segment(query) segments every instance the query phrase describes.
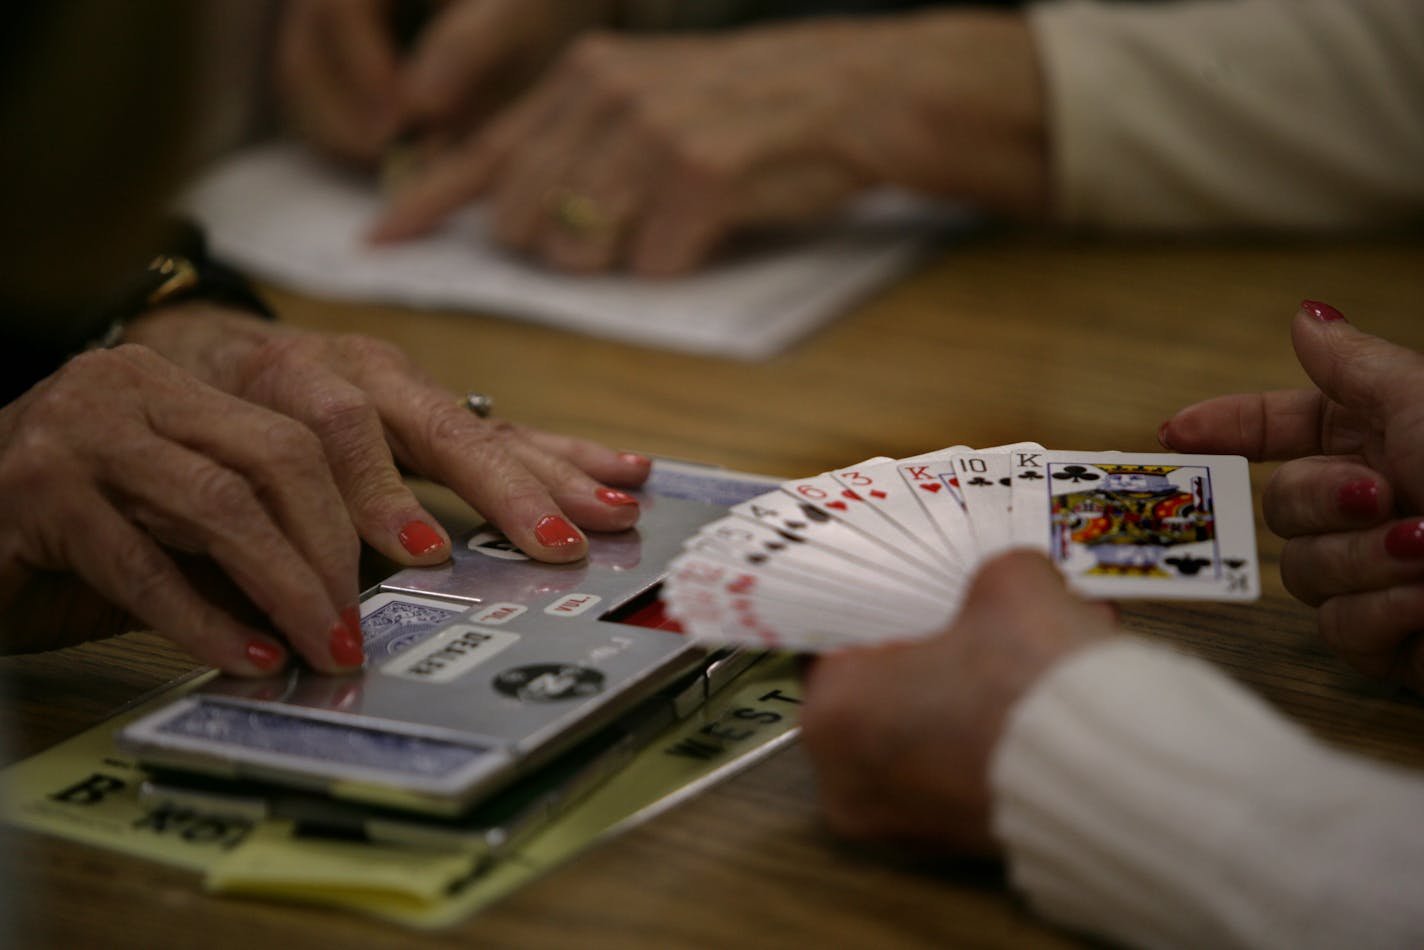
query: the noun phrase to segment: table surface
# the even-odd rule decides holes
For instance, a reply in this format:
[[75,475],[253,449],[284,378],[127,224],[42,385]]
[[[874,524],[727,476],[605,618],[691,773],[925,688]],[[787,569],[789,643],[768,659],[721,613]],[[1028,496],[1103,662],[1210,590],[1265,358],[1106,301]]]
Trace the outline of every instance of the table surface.
[[[1178,407],[1217,393],[1301,385],[1286,331],[1301,297],[1329,301],[1366,329],[1424,349],[1424,239],[1388,237],[1355,242],[1128,242],[992,233],[955,241],[911,275],[781,356],[757,364],[671,354],[486,317],[350,306],[273,293],[289,322],[318,329],[356,331],[396,340],[450,389],[496,393],[501,415],[533,426],[587,436],[623,448],[787,476],[815,473],[872,455],[907,456],[951,444],[989,445],[1032,439],[1053,448],[1154,451],[1156,427]],[[1048,947],[1077,943],[1024,911],[993,866],[906,857],[837,843],[818,822],[813,779],[802,749],[794,747],[573,862],[451,930],[424,935],[356,916],[307,908],[209,897],[192,874],[53,839],[19,834],[17,915],[28,946],[294,945],[302,940],[359,947],[479,942],[481,946],[693,947],[807,945]],[[1315,639],[1312,613],[1283,593],[1276,571],[1279,542],[1260,527],[1264,597],[1252,605],[1127,605],[1126,626],[1205,656],[1326,739],[1402,763],[1424,766],[1424,703],[1377,688],[1342,666]],[[32,754],[97,722],[131,699],[191,669],[192,664],[154,636],[134,635],[61,652],[0,660],[12,713],[11,757]],[[1252,475],[1258,493],[1270,471],[1259,465]]]

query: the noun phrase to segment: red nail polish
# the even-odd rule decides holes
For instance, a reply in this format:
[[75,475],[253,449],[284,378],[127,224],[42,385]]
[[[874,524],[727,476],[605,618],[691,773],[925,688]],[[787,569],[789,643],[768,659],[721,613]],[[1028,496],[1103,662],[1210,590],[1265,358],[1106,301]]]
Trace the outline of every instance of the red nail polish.
[[611,506],[621,506],[638,505],[638,500],[628,493],[615,489],[603,487],[596,490],[595,495],[604,503]]
[[341,611],[340,616],[348,631],[356,638],[358,642],[362,641],[362,631],[360,617],[357,607],[353,606],[349,606]]
[[645,456],[636,453],[624,452],[619,455],[620,460],[627,464],[641,466],[647,466],[651,464],[650,460]]
[[1340,511],[1349,517],[1365,520],[1375,517],[1379,511],[1378,492],[1378,485],[1372,479],[1360,479],[1341,486],[1337,493],[1337,504]]
[[1397,524],[1388,531],[1385,538],[1385,550],[1393,557],[1405,560],[1414,560],[1424,558],[1424,520],[1415,519]]
[[564,547],[580,543],[583,539],[574,527],[564,518],[554,515],[547,515],[539,520],[535,527],[535,535],[540,544],[549,547]]
[[282,649],[265,641],[253,640],[246,643],[245,654],[248,660],[261,671],[268,672],[275,670],[281,665],[284,655]]
[[1157,440],[1161,446],[1168,449],[1172,448],[1167,435],[1170,421],[1161,423],[1157,433]]
[[1332,306],[1321,302],[1309,300],[1302,300],[1300,308],[1322,322],[1347,321],[1343,314]]
[[333,625],[329,634],[329,647],[332,658],[341,666],[354,668],[362,666],[364,658],[363,646],[360,638],[352,633],[343,619]]
[[399,540],[403,547],[413,556],[421,556],[429,553],[443,546],[444,541],[437,531],[424,521],[414,520],[405,525],[399,532]]

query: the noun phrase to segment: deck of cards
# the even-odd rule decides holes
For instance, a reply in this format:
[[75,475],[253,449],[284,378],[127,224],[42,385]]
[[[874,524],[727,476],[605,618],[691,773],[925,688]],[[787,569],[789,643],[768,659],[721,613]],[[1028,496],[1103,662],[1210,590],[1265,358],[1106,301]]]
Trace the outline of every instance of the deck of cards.
[[732,507],[728,516],[704,525],[669,566],[662,594],[670,614],[697,641],[808,651],[927,636],[950,623],[979,564],[1011,548],[1034,548],[1049,557],[1079,594],[1096,598],[1254,600],[1260,593],[1249,470],[1243,457],[1048,450],[1032,442],[982,449],[957,446],[907,459],[876,458],[839,470],[781,484],[779,488]]

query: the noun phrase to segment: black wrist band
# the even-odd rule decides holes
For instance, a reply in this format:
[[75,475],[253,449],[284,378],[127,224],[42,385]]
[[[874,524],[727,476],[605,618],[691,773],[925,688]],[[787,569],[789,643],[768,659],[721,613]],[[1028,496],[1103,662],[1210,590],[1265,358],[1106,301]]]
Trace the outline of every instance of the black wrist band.
[[82,350],[114,346],[123,341],[125,326],[156,307],[201,299],[273,320],[275,314],[240,273],[208,257],[201,232],[193,225],[180,222],[169,231],[148,268],[122,285],[106,305],[46,310],[31,303],[17,303],[0,298],[0,406],[9,403]]
[[244,277],[235,270],[208,258],[201,234],[194,226],[184,225],[177,232],[173,250],[157,254],[144,269],[97,318],[94,324],[102,330],[88,345],[89,349],[113,347],[122,341],[126,325],[148,312],[161,307],[192,301],[204,301],[244,310],[265,319],[275,319],[275,314]]

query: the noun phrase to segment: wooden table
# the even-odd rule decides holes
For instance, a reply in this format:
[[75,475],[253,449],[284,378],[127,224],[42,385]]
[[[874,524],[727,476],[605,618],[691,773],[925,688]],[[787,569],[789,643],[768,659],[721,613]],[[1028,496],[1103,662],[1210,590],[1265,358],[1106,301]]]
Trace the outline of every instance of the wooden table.
[[[1424,240],[1393,237],[1358,243],[1103,243],[999,233],[966,240],[942,250],[923,269],[778,358],[752,364],[674,355],[492,319],[340,305],[275,295],[291,322],[325,330],[353,330],[396,340],[454,391],[475,388],[497,394],[501,415],[540,427],[591,436],[617,446],[788,476],[817,472],[870,455],[904,456],[955,443],[987,445],[1029,439],[1060,448],[1154,450],[1156,428],[1176,407],[1213,394],[1301,383],[1285,330],[1301,297],[1328,300],[1365,328],[1424,349]],[[26,944],[37,946],[414,946],[445,943],[487,946],[1058,946],[1076,942],[1030,917],[1007,891],[997,869],[951,861],[919,862],[838,844],[818,824],[812,777],[802,750],[794,748],[567,866],[451,931],[426,935],[335,912],[204,896],[192,875],[55,840],[20,835],[18,913]],[[1274,568],[1279,543],[1262,529],[1265,597],[1254,606],[1128,606],[1127,626],[1199,651],[1322,736],[1401,763],[1424,766],[1424,704],[1368,684],[1335,661],[1314,639],[1312,613],[1283,594]],[[13,715],[12,755],[28,755],[93,724],[121,704],[192,666],[155,637],[133,636],[64,652],[2,661]]]

